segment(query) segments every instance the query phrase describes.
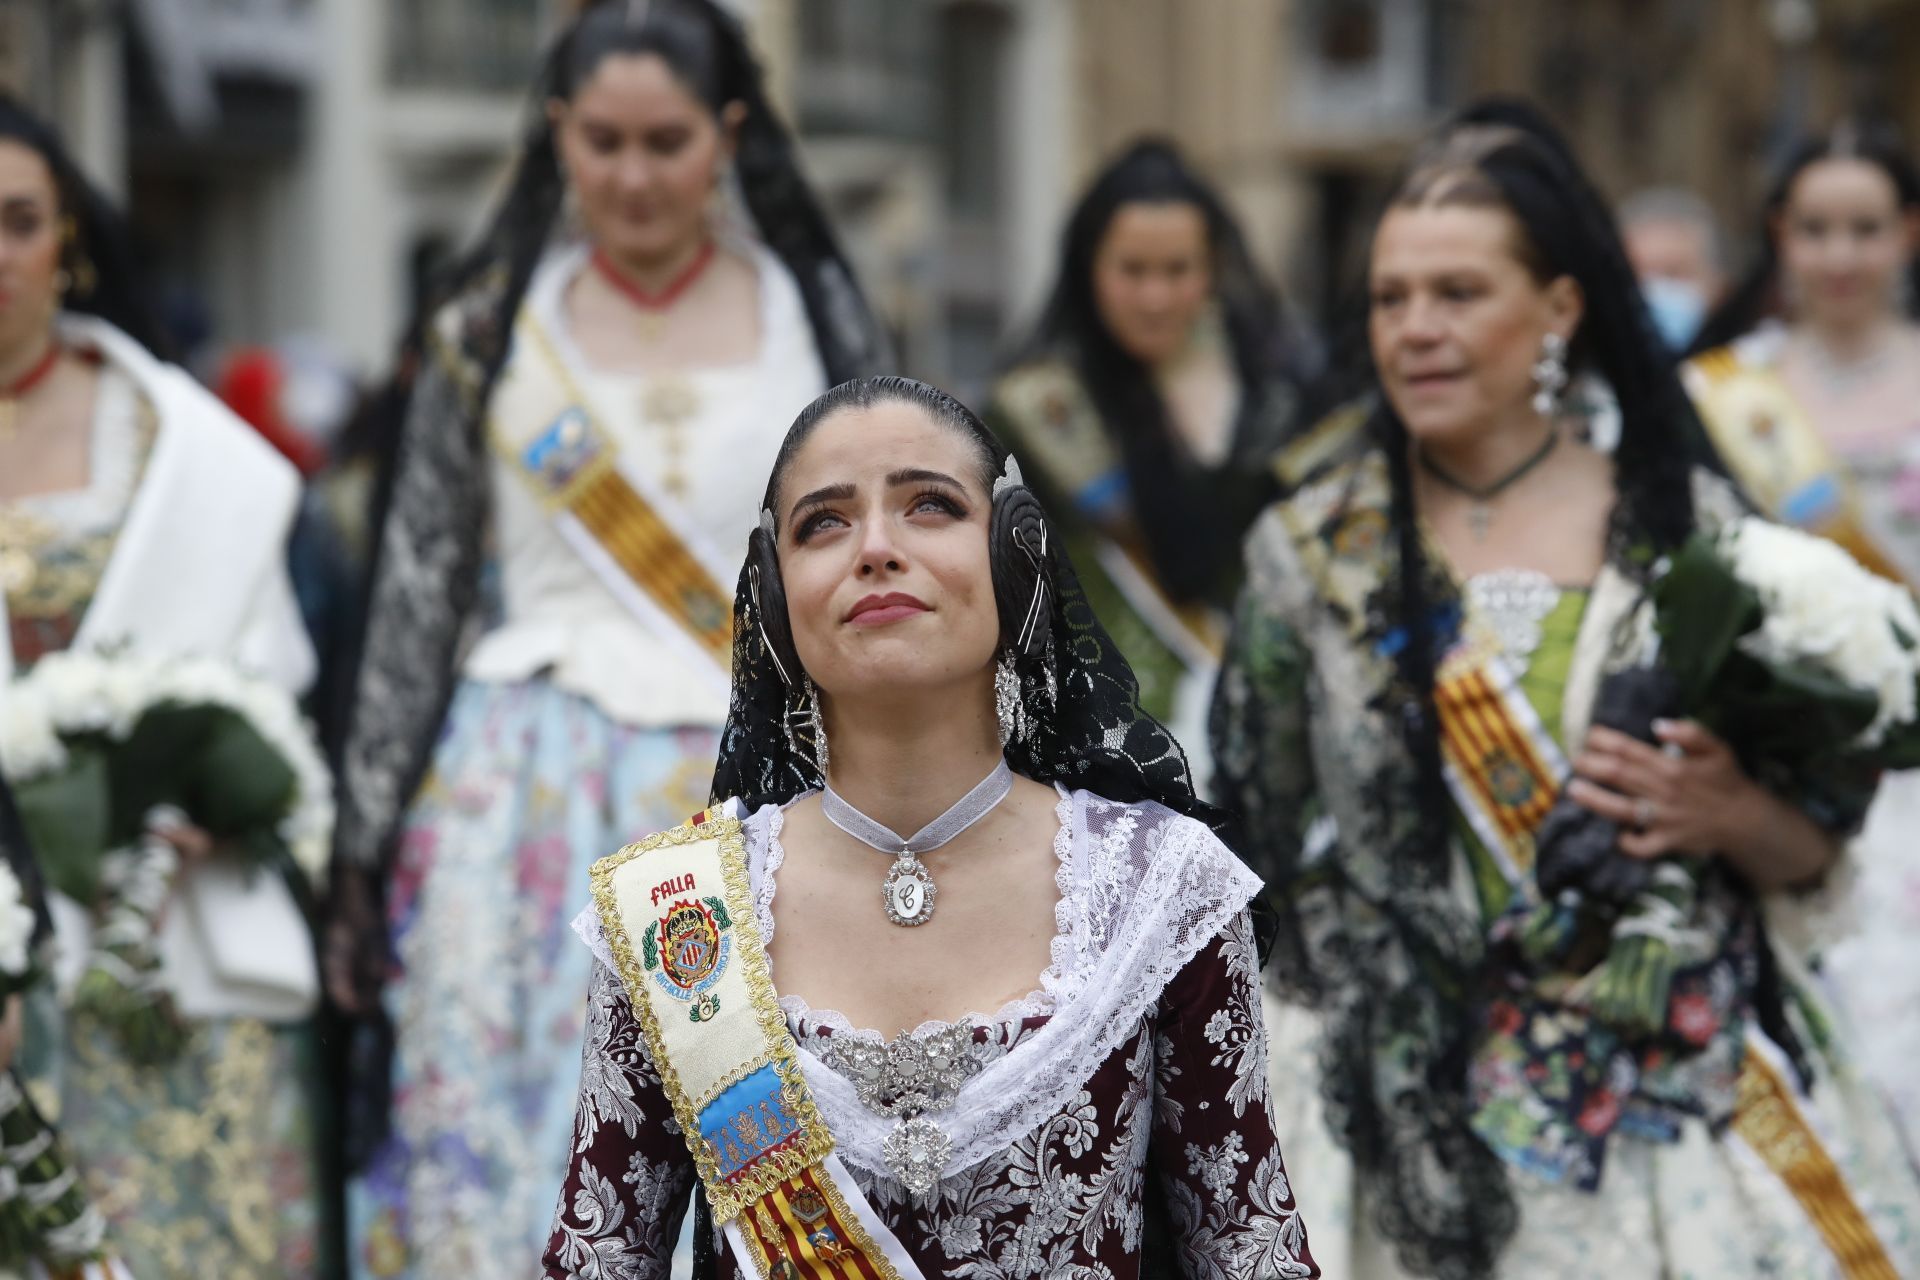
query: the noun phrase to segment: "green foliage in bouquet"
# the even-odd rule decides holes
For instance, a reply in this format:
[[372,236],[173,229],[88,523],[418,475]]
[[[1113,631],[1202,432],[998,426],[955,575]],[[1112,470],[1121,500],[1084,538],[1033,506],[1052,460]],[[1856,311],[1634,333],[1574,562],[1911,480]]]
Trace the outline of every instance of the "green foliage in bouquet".
[[[1850,748],[1873,723],[1880,708],[1876,691],[1853,686],[1810,659],[1765,659],[1742,645],[1766,620],[1760,593],[1740,579],[1716,543],[1696,535],[1673,557],[1668,571],[1653,587],[1657,631],[1661,639],[1660,661],[1677,680],[1684,711],[1729,743],[1744,762],[1764,760],[1790,766]],[[1882,746],[1895,749],[1883,767],[1907,767],[1905,757],[1920,764],[1920,738]]]
[[242,714],[223,705],[162,703],[145,711],[127,738],[117,741],[99,733],[65,739],[69,759],[65,769],[15,785],[20,811],[53,886],[80,904],[94,904],[101,895],[103,862],[109,852],[135,842],[144,831],[148,813],[172,805],[217,840],[268,861],[275,860],[279,842],[275,828],[294,803],[298,783],[293,769]]
[[0,1198],[0,1271],[23,1272],[31,1260],[41,1262],[53,1276],[77,1274],[82,1265],[100,1258],[106,1225],[72,1166],[55,1129],[34,1104],[13,1073],[0,1073],[0,1166],[13,1194]]
[[[1652,588],[1659,665],[1674,679],[1677,712],[1700,722],[1726,742],[1752,777],[1792,777],[1842,760],[1883,770],[1920,766],[1920,731],[1911,712],[1916,700],[1915,612],[1905,592],[1871,576],[1835,547],[1796,531],[1752,519],[1718,539],[1695,535],[1671,560]],[[1674,855],[1663,860],[1651,884],[1614,924],[1608,952],[1586,982],[1588,1003],[1602,1021],[1632,1035],[1654,1034],[1667,1024],[1671,981],[1682,964],[1705,957],[1684,954],[1705,865],[1699,858]],[[1526,941],[1542,947],[1544,929]]]
[[117,1036],[132,1062],[151,1066],[173,1060],[185,1047],[188,1034],[161,985],[155,928],[179,865],[170,847],[146,830],[151,813],[174,808],[227,849],[276,874],[292,870],[277,829],[298,795],[298,778],[288,763],[242,713],[221,704],[162,702],[147,709],[123,739],[92,732],[66,737],[66,767],[17,785],[16,800],[52,886],[100,915],[95,954],[74,995],[75,1013],[98,1019]]

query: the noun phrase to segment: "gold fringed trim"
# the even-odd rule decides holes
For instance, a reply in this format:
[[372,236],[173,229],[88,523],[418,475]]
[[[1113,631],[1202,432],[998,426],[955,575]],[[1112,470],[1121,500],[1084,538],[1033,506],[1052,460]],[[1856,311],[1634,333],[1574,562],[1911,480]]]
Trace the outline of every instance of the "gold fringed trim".
[[753,1262],[763,1280],[900,1280],[899,1274],[848,1207],[833,1182],[818,1167],[789,1178],[755,1203],[741,1223],[742,1234],[750,1244]]
[[[656,835],[600,861],[591,868],[592,893],[606,938],[704,1187],[716,1222],[727,1223],[782,1181],[823,1160],[833,1149],[833,1139],[808,1089],[771,980],[749,885],[742,823],[732,818],[711,819],[699,825],[684,825]],[[766,1156],[747,1175],[727,1181],[709,1145],[701,1140],[700,1101],[690,1096],[669,1055],[660,1022],[646,988],[646,978],[618,904],[614,878],[633,861],[655,851],[710,840],[717,841],[726,902],[737,939],[736,963],[742,965],[764,1056],[754,1060],[770,1062],[781,1081],[787,1106],[801,1119],[802,1141]]]
[[568,510],[625,573],[694,638],[724,670],[730,666],[732,650],[732,595],[718,584],[659,515],[611,465],[583,483]]
[[1832,1159],[1809,1124],[1776,1068],[1759,1053],[1749,1048],[1738,1084],[1737,1106],[1731,1128],[1790,1190],[1818,1230],[1847,1280],[1899,1280],[1899,1275]]

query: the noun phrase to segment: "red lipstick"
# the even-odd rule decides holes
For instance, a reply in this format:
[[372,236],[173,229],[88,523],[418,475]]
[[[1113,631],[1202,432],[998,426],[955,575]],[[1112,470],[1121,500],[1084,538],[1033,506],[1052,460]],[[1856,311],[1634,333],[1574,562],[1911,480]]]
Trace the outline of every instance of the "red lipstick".
[[856,602],[845,618],[846,622],[856,625],[869,626],[884,625],[930,611],[930,607],[910,594],[896,592],[879,595],[869,595]]

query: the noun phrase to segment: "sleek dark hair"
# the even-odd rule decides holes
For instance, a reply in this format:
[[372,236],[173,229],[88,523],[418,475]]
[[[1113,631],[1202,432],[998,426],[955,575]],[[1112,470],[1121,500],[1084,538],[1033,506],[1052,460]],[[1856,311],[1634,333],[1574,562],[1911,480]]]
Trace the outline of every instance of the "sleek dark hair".
[[1194,464],[1179,445],[1169,412],[1146,366],[1120,346],[1100,316],[1093,282],[1094,260],[1116,216],[1129,204],[1184,204],[1199,210],[1206,223],[1214,293],[1220,306],[1242,395],[1241,424],[1263,411],[1266,395],[1280,374],[1281,311],[1277,293],[1264,281],[1238,226],[1220,198],[1169,142],[1149,138],[1130,145],[1093,180],[1070,216],[1061,239],[1059,274],[1037,326],[1022,350],[1022,359],[1067,355],[1122,459],[1134,492],[1143,497],[1134,510],[1160,583],[1176,601],[1204,598],[1221,582],[1222,567],[1239,564],[1238,541],[1252,512],[1234,513],[1212,474]]
[[833,387],[806,406],[794,420],[776,455],[763,500],[764,507],[775,510],[782,482],[796,455],[823,422],[845,410],[870,408],[887,403],[907,404],[923,411],[931,420],[961,437],[971,448],[978,471],[976,477],[984,491],[990,494],[1007,452],[996,448],[997,441],[988,427],[958,398],[936,386],[909,377],[886,375],[849,380]]
[[[1009,465],[1008,449],[970,408],[943,390],[910,378],[886,376],[853,380],[830,389],[798,414],[776,458],[765,494],[773,503],[792,458],[821,424],[847,410],[889,403],[909,404],[968,443],[989,496],[989,563],[1002,633],[1001,652],[1014,660],[1030,706],[1040,707],[1032,733],[1007,745],[1006,757],[1015,770],[1038,781],[1081,787],[1119,802],[1155,801],[1218,827],[1220,816],[1195,793],[1184,754],[1165,727],[1140,707],[1134,674],[1088,606],[1064,547],[1048,533],[1045,509]],[[799,676],[774,539],[761,527],[751,533],[736,593],[732,697],[713,785],[714,800],[737,796],[751,805],[787,801],[821,783],[817,770],[782,729]]]
[[102,193],[82,174],[55,129],[12,95],[0,91],[0,138],[29,147],[45,161],[54,180],[63,234],[62,265],[72,282],[61,304],[65,310],[97,316],[120,329],[162,359],[171,355],[171,345],[157,322],[123,218]]
[[[1755,259],[1746,274],[1704,324],[1689,350],[1692,355],[1732,343],[1780,308],[1780,262],[1777,239],[1779,224],[1801,175],[1814,164],[1831,159],[1856,159],[1877,166],[1892,182],[1901,212],[1920,211],[1920,171],[1906,152],[1897,133],[1890,126],[1876,123],[1859,124],[1848,122],[1823,135],[1804,138],[1791,148],[1779,169],[1763,203]],[[1909,313],[1920,317],[1920,255],[1908,262],[1907,272]]]
[[[553,100],[570,101],[609,57],[654,54],[715,115],[734,102],[746,109],[736,137],[734,164],[740,189],[760,237],[794,274],[830,383],[865,372],[880,355],[865,310],[824,212],[799,173],[792,139],[767,100],[761,71],[740,21],[712,0],[654,0],[638,11],[622,0],[596,0],[554,41],[535,86],[519,162],[507,193],[480,243],[458,264],[433,300],[445,300],[504,264],[507,275],[499,326],[509,328],[559,218],[566,190],[557,141],[545,108]],[[487,367],[482,392],[489,390],[507,354],[508,343],[498,342]]]

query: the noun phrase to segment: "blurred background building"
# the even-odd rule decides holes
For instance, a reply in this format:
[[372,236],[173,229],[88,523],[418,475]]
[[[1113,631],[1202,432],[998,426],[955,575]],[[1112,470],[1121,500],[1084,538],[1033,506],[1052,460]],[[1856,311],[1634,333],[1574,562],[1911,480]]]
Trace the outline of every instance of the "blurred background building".
[[[1705,194],[1735,230],[1747,230],[1769,158],[1791,133],[1854,110],[1879,113],[1920,134],[1920,0],[738,0],[866,282],[896,330],[906,365],[972,392],[1045,290],[1063,210],[1102,155],[1143,131],[1173,136],[1226,188],[1259,250],[1306,313],[1325,318],[1355,274],[1372,203],[1410,142],[1453,103],[1499,89],[1533,95],[1564,123],[1601,182],[1616,195],[1651,182],[1678,182]],[[54,115],[95,178],[126,201],[181,336],[203,350],[300,334],[325,344],[365,375],[380,371],[429,271],[475,231],[512,155],[537,55],[572,0],[0,0],[0,80]]]

